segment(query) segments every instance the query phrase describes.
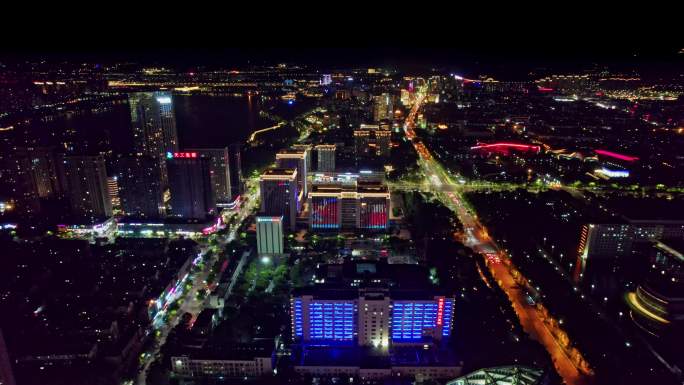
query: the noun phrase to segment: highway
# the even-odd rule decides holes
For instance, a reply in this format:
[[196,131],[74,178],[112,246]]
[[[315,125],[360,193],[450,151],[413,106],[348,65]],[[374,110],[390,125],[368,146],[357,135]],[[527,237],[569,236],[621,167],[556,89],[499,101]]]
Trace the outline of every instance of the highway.
[[581,373],[554,338],[550,331],[545,325],[535,307],[526,304],[523,293],[516,283],[507,266],[501,262],[501,258],[507,258],[507,256],[490,237],[487,230],[479,221],[476,215],[463,200],[459,186],[415,134],[415,119],[425,99],[425,88],[420,91],[415,103],[408,115],[403,126],[405,135],[413,144],[419,156],[418,163],[426,179],[431,184],[430,188],[441,201],[456,214],[463,226],[465,235],[463,240],[465,245],[486,256],[488,261],[487,265],[500,286],[506,293],[516,313],[523,328],[528,335],[542,344],[549,354],[558,373],[567,385],[579,385],[584,384],[590,379]]

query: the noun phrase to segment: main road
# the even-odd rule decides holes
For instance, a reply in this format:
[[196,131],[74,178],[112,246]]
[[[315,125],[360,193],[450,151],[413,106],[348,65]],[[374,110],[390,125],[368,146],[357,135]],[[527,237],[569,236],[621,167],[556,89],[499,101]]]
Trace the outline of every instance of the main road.
[[[419,156],[418,163],[424,175],[432,186],[432,190],[441,201],[456,214],[463,226],[465,235],[464,243],[475,251],[483,254],[488,257],[490,271],[496,279],[509,298],[522,326],[526,333],[543,345],[551,357],[557,371],[567,385],[581,385],[587,382],[588,378],[580,372],[548,329],[534,307],[528,305],[525,300],[524,295],[506,266],[500,262],[499,256],[506,256],[495,242],[490,237],[487,230],[479,221],[476,214],[465,203],[460,192],[459,185],[435,158],[415,134],[415,119],[426,98],[425,87],[418,92],[418,96],[403,125],[406,138],[411,141]],[[443,188],[448,185],[452,188]]]
[[[190,278],[188,282],[180,282],[181,285],[191,284],[191,288],[182,298],[176,299],[181,303],[175,317],[171,317],[164,321],[163,310],[158,313],[152,323],[156,341],[151,351],[146,352],[141,355],[142,360],[139,373],[135,381],[136,385],[146,385],[147,378],[151,364],[159,357],[159,351],[166,341],[169,333],[177,324],[182,314],[189,313],[195,318],[205,307],[208,302],[204,299],[198,299],[197,295],[199,291],[207,289],[206,279],[211,271],[218,253],[214,251],[211,258],[206,258],[206,253],[210,250],[210,246],[203,246],[197,261],[204,260],[204,269]],[[218,239],[218,246],[222,248],[238,237],[237,231],[241,225],[253,212],[256,208],[257,198],[257,177],[246,180],[245,204],[235,211],[224,217],[226,219],[237,215],[237,219],[231,226],[227,234]],[[231,281],[231,288],[238,275],[234,274]],[[216,278],[216,282],[221,279],[220,274]]]

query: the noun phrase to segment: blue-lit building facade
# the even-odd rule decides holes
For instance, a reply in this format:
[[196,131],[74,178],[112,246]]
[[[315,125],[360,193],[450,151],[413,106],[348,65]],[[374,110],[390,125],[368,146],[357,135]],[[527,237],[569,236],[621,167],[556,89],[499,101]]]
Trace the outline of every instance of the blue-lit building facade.
[[354,377],[361,381],[399,377],[405,378],[446,379],[460,375],[462,364],[449,344],[454,316],[454,298],[435,289],[429,280],[429,272],[424,266],[413,264],[390,264],[385,260],[348,260],[341,264],[319,265],[313,277],[313,285],[295,290],[291,298],[292,356],[296,373],[309,376]]
[[442,296],[427,296],[423,293],[414,293],[414,299],[393,299],[391,292],[367,290],[345,292],[347,298],[331,298],[323,292],[319,294],[294,296],[291,301],[292,328],[295,341],[303,344],[326,345],[332,346],[345,345],[371,346],[378,348],[387,348],[392,345],[429,344],[437,344],[450,337],[454,308],[454,298]]

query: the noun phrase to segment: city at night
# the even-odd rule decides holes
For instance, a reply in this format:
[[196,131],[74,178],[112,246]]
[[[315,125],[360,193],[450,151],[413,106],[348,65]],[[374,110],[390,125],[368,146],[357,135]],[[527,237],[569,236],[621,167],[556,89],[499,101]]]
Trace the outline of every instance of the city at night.
[[0,385],[153,385],[274,384],[577,385],[684,384],[684,46],[634,46],[510,47],[424,48],[391,46],[347,48],[219,48],[152,48],[144,48],[0,49]]

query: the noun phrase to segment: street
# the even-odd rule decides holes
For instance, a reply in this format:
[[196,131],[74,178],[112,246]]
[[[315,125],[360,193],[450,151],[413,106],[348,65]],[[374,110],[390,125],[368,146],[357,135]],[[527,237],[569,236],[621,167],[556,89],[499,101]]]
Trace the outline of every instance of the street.
[[[207,303],[206,299],[198,300],[197,293],[207,288],[206,280],[212,269],[214,262],[218,256],[217,252],[212,253],[212,257],[208,260],[204,260],[206,253],[210,250],[210,246],[203,246],[200,253],[204,263],[204,267],[201,271],[194,275],[190,283],[192,287],[182,298],[176,300],[181,304],[174,317],[169,317],[167,322],[163,322],[163,310],[159,312],[153,321],[153,330],[157,337],[152,351],[142,353],[143,362],[135,383],[139,385],[145,385],[151,364],[159,357],[159,351],[166,341],[169,333],[177,324],[182,314],[190,313],[194,319],[204,308]],[[236,221],[232,224],[227,234],[218,239],[219,248],[223,248],[238,236],[237,231],[246,218],[256,209],[258,178],[252,177],[246,181],[246,203],[237,210],[226,215],[223,219],[228,219],[232,217],[237,217]],[[234,274],[231,279],[230,287],[232,288],[239,274]],[[221,280],[220,271],[217,276],[216,281]]]
[[[415,124],[415,118],[426,97],[422,89],[403,126],[406,137],[411,140],[419,156],[419,165],[422,172],[431,185],[431,191],[435,191],[435,195],[449,208],[454,211],[463,226],[465,235],[464,243],[475,251],[487,255],[505,256],[493,240],[489,237],[488,232],[478,220],[476,214],[469,209],[462,198],[459,186],[440,163],[436,161],[424,144],[417,138],[414,130]],[[509,298],[523,328],[528,335],[542,344],[552,358],[555,368],[566,384],[573,385],[585,384],[587,377],[581,374],[547,328],[534,307],[526,305],[523,295],[506,265],[495,262],[487,264],[491,272]],[[446,189],[446,185],[452,188]]]

